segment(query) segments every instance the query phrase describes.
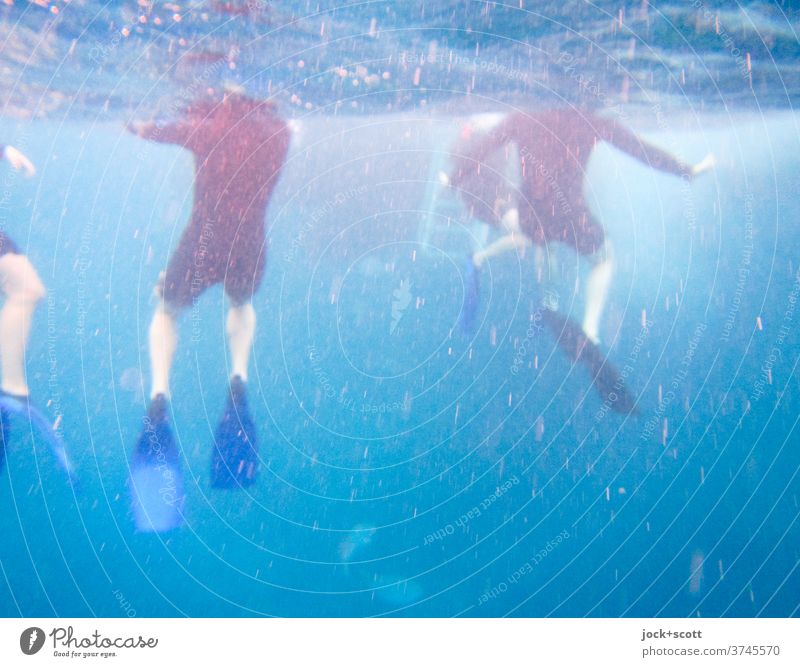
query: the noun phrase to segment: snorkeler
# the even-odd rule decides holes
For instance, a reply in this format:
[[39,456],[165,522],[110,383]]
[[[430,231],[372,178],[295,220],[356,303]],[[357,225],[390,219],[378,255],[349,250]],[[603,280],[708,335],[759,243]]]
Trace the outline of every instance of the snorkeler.
[[195,155],[194,203],[190,221],[156,288],[159,300],[149,329],[149,341],[152,381],[147,426],[139,441],[133,465],[140,468],[155,458],[170,458],[174,445],[167,421],[170,370],[177,345],[176,318],[181,311],[195,303],[204,290],[221,283],[230,303],[226,326],[231,353],[231,374],[227,405],[217,431],[211,471],[212,486],[224,489],[253,484],[258,466],[256,435],[247,407],[246,390],[249,357],[256,326],[256,315],[251,300],[262,279],[266,255],[265,212],[288,151],[290,136],[288,126],[276,115],[272,103],[250,99],[237,91],[228,91],[219,99],[202,99],[190,105],[184,118],[172,124],[137,124],[128,129],[151,141],[182,145]]
[[[467,271],[468,298],[463,312],[473,319],[476,308],[478,270],[487,259],[509,250],[520,250],[532,244],[548,247],[556,241],[568,245],[592,263],[586,289],[586,300],[582,324],[579,328],[557,313],[557,304],[553,298],[545,297],[545,321],[559,334],[559,341],[572,358],[585,361],[590,367],[602,393],[610,378],[599,378],[599,374],[613,369],[604,369],[599,352],[599,327],[613,273],[613,254],[602,227],[589,210],[583,192],[587,164],[596,144],[605,141],[650,167],[690,180],[715,165],[710,155],[694,166],[687,165],[660,149],[645,142],[615,121],[585,110],[565,108],[557,110],[529,113],[515,112],[457,154],[455,170],[447,180],[454,188],[468,192],[475,189],[479,198],[485,198],[484,211],[473,211],[485,221],[501,228],[504,233],[500,239],[472,255]],[[502,184],[490,162],[499,155],[514,161],[520,178],[518,199],[486,192],[485,179]],[[615,407],[622,411],[630,403],[626,400]]]
[[[25,354],[34,312],[38,304],[45,297],[45,288],[38,274],[28,258],[4,232],[0,229],[0,287],[5,298],[0,314],[0,470],[4,465],[6,444],[10,436],[10,415],[17,415],[32,425],[44,436],[62,468],[70,475],[71,468],[63,443],[44,417],[29,401],[29,391],[25,369]],[[15,170],[23,172],[28,178],[33,177],[36,172],[34,165],[23,153],[14,147],[0,145],[0,159],[4,158]]]

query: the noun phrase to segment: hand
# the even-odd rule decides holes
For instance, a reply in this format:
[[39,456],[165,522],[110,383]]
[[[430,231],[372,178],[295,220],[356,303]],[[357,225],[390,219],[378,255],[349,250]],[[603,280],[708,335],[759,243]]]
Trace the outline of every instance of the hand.
[[34,177],[36,170],[32,162],[21,152],[12,146],[5,146],[4,156],[15,170],[24,170],[27,178]]
[[702,173],[713,169],[716,165],[716,159],[713,154],[709,153],[698,163],[691,167],[690,173],[693,178]]
[[133,121],[126,123],[125,128],[130,133],[141,136],[144,127],[144,123],[140,121]]

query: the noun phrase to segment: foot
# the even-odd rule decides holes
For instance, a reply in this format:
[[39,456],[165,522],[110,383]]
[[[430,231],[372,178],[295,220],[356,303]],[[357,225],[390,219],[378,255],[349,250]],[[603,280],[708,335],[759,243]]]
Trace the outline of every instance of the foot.
[[23,393],[15,393],[8,391],[4,389],[0,389],[0,396],[7,397],[12,399],[24,405],[28,405],[30,401],[27,392]]
[[148,417],[152,423],[165,423],[168,419],[168,413],[169,401],[166,395],[162,393],[158,393],[151,401],[148,411]]
[[593,327],[587,327],[585,324],[581,326],[584,333],[588,340],[596,346],[599,346],[600,341],[597,329]]
[[230,380],[230,392],[235,401],[240,398],[244,398],[246,395],[246,381],[239,375],[233,375]]
[[591,334],[585,330],[584,331],[584,332],[588,340],[594,345],[598,347],[600,346],[601,342],[599,338],[596,334]]

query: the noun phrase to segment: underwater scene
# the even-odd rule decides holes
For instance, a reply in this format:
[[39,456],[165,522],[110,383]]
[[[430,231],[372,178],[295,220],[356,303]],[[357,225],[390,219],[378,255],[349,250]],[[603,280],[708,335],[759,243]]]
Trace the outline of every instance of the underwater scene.
[[4,617],[507,616],[534,617],[791,617],[800,613],[800,115],[800,9],[795,2],[512,0],[308,1],[6,0],[0,4],[0,182],[0,615]]

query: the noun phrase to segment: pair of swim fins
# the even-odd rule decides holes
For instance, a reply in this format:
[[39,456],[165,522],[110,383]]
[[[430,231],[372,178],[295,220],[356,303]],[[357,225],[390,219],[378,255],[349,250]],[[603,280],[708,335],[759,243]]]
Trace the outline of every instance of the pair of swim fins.
[[[179,449],[169,422],[169,403],[162,394],[152,401],[131,461],[129,482],[132,498],[132,507],[136,528],[142,532],[165,532],[179,527],[184,521],[185,493]],[[211,483],[214,488],[228,489],[248,487],[255,482],[258,469],[258,449],[255,426],[251,418],[247,400],[245,383],[235,376],[231,382],[225,408],[216,430],[211,465]]]
[[[589,339],[578,324],[554,310],[544,308],[542,317],[561,348],[572,361],[582,363],[588,370],[601,397],[609,406],[612,411],[624,414],[635,413],[635,401],[627,390],[619,373],[603,353],[599,346]],[[474,335],[480,302],[480,271],[469,256],[465,261],[464,276],[464,300],[459,320],[459,326],[463,334],[470,337]]]
[[11,434],[11,417],[15,416],[22,421],[27,421],[29,425],[44,438],[58,465],[64,472],[71,483],[76,483],[74,469],[68,455],[66,447],[60,435],[37,408],[31,404],[27,397],[13,395],[0,391],[0,471],[4,467],[6,451]]

